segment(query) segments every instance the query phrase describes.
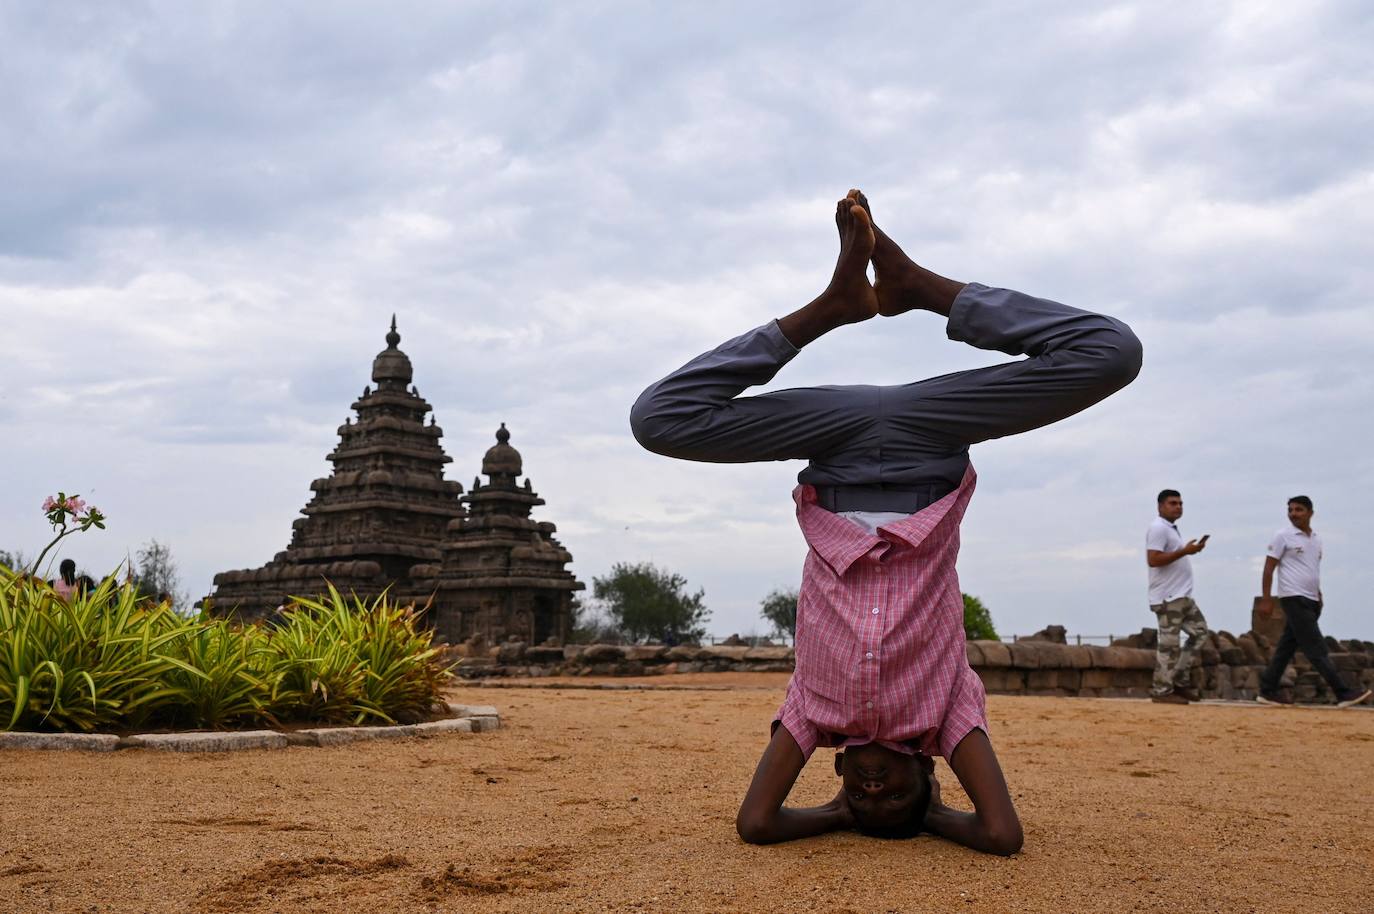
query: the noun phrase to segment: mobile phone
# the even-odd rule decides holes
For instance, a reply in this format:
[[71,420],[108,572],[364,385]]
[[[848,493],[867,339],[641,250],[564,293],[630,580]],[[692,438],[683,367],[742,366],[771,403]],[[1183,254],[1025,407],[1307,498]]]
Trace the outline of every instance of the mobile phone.
[[1205,535],[1203,535],[1199,541],[1199,545],[1205,545],[1210,537],[1210,533]]

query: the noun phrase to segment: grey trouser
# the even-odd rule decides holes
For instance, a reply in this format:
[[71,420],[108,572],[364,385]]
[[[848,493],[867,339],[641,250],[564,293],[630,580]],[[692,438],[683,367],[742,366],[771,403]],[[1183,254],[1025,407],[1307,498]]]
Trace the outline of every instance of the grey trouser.
[[[1150,606],[1158,617],[1158,640],[1156,665],[1153,680],[1153,694],[1164,695],[1173,691],[1176,686],[1187,686],[1195,650],[1207,632],[1206,622],[1196,602],[1190,597],[1181,597]],[[1188,634],[1186,645],[1181,645],[1180,633]]]
[[631,427],[637,439],[647,449],[673,458],[725,463],[799,459],[809,460],[798,481],[816,486],[823,505],[833,510],[910,511],[910,490],[924,489],[937,498],[957,487],[967,467],[970,444],[1031,430],[1073,415],[1127,385],[1139,374],[1142,347],[1128,326],[1116,319],[1013,291],[970,283],[957,295],[947,323],[948,337],[981,348],[1029,358],[894,386],[849,385],[791,389],[744,397],[738,395],[748,387],[767,384],[798,351],[783,335],[775,321],[719,345],[646,389],[631,409]]

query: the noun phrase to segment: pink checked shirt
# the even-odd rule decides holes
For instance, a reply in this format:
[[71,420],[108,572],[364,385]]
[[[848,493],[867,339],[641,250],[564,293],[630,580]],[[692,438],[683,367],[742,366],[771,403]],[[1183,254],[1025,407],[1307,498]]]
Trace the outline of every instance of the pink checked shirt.
[[874,741],[895,750],[948,757],[970,730],[987,727],[983,686],[966,659],[962,598],[955,567],[960,541],[959,526],[975,487],[976,475],[970,465],[958,489],[914,515],[880,526],[876,536],[817,505],[814,487],[802,484],[793,491],[799,524],[810,549],[805,563],[799,599],[795,645],[796,667],[777,717],[808,759],[817,746],[857,745]]

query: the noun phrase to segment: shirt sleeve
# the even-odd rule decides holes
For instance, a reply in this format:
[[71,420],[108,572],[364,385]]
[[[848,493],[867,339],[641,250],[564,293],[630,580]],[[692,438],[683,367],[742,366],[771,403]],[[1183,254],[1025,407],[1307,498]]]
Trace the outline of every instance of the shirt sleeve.
[[1286,538],[1283,531],[1279,531],[1273,538],[1267,547],[1266,554],[1271,557],[1277,560],[1281,560],[1286,549]]
[[1147,531],[1146,544],[1146,550],[1167,551],[1168,535],[1168,531],[1163,525],[1155,524],[1151,524]]
[[965,667],[958,691],[952,698],[937,736],[938,753],[948,760],[960,742],[976,728],[988,732],[985,699],[985,690],[979,677],[971,668]]
[[780,724],[785,727],[799,747],[805,760],[809,760],[820,742],[819,730],[807,717],[804,712],[801,699],[796,689],[790,683],[787,694],[773,722],[773,731]]

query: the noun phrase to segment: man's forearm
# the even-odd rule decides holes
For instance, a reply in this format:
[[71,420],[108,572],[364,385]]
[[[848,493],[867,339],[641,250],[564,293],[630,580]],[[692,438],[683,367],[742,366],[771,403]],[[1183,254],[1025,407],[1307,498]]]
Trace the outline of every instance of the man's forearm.
[[997,840],[980,820],[976,813],[959,811],[943,805],[931,807],[926,816],[925,821],[926,828],[938,835],[980,852],[996,854],[1006,856],[1015,852],[1006,842]]
[[781,808],[762,822],[747,831],[741,826],[740,833],[742,838],[751,844],[770,844],[810,837],[827,832],[849,828],[853,823],[852,817],[835,800],[821,806],[805,808]]
[[1267,600],[1271,599],[1273,572],[1272,567],[1266,567],[1263,572],[1262,577],[1262,590],[1261,592],[1262,598]]
[[1152,567],[1163,567],[1168,565],[1189,554],[1185,548],[1181,548],[1172,552],[1154,551],[1153,555],[1147,555],[1147,563]]

